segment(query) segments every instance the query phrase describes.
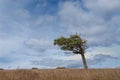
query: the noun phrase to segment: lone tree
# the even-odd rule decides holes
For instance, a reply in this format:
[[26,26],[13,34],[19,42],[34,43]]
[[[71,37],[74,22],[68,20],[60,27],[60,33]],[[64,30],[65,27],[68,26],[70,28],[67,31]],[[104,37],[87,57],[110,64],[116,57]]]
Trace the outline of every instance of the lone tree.
[[86,42],[87,41],[83,39],[77,34],[73,35],[69,36],[71,37],[61,37],[54,40],[54,45],[58,45],[62,50],[66,50],[71,51],[75,54],[80,54],[81,55],[84,67],[86,70],[88,68],[84,54],[85,54],[85,50],[87,47]]

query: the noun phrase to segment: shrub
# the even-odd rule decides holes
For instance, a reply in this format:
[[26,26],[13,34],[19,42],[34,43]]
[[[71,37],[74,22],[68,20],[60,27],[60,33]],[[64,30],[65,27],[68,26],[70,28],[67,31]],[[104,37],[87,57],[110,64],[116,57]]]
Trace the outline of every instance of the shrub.
[[67,69],[64,67],[58,67],[55,69]]
[[33,67],[32,69],[39,69],[34,67]]

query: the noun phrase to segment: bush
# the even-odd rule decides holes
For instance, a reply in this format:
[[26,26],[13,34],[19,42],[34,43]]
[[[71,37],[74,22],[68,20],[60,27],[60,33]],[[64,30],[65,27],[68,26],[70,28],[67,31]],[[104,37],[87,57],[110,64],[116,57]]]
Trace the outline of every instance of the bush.
[[64,67],[58,67],[55,69],[67,69]]
[[34,67],[33,67],[32,69],[39,69]]

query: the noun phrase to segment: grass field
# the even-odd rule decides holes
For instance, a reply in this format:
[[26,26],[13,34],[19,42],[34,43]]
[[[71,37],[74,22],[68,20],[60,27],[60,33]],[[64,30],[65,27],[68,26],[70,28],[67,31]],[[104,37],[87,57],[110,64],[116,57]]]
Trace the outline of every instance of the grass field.
[[29,70],[25,69],[21,69],[19,70],[0,70],[0,80],[120,80],[120,69],[85,69],[87,70],[83,69],[33,69]]

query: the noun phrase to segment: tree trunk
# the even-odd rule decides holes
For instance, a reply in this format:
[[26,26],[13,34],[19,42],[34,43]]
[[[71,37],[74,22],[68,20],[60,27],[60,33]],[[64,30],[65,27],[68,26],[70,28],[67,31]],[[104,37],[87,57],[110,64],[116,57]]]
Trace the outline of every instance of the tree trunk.
[[82,59],[84,68],[87,69],[88,69],[87,63],[84,55],[85,54],[81,54]]

